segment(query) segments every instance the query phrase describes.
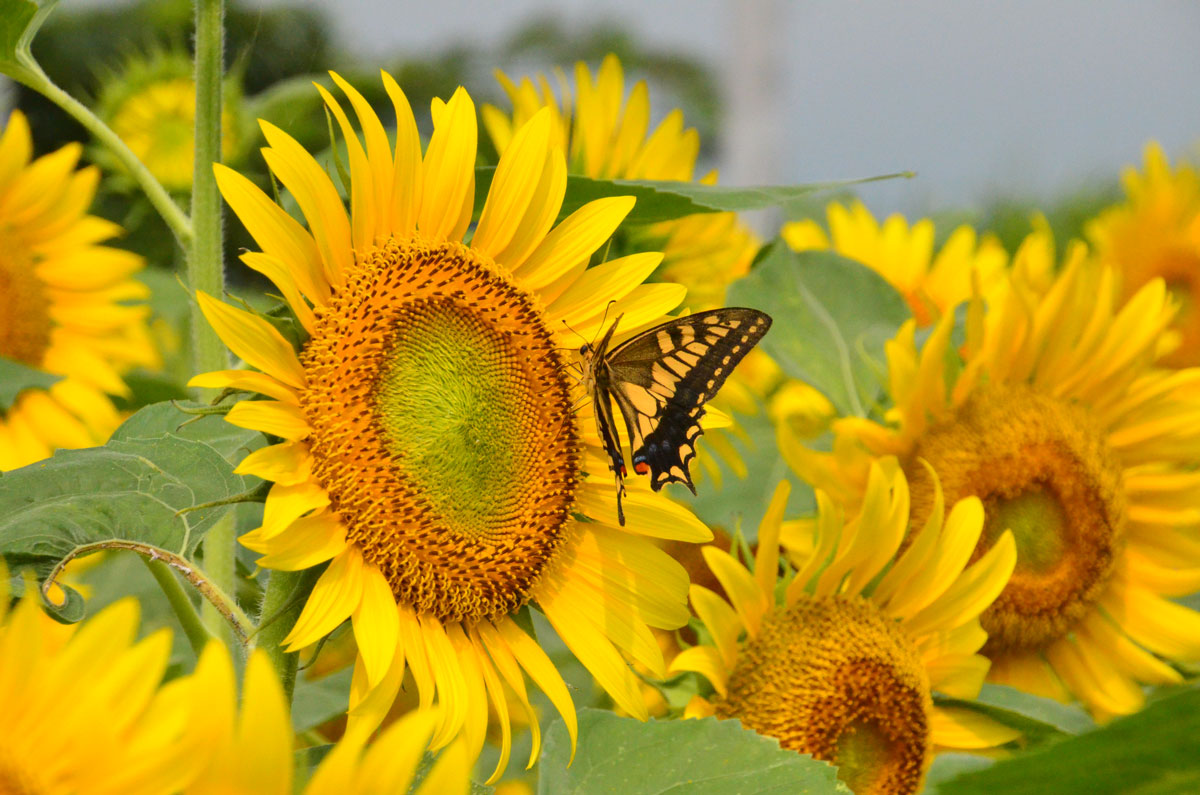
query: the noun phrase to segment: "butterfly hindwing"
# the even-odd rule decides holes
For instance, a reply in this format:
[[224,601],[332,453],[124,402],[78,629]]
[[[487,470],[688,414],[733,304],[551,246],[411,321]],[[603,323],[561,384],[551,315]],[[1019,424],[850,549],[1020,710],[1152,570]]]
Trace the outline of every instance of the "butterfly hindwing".
[[652,488],[657,491],[670,482],[682,482],[695,492],[688,466],[695,455],[695,442],[702,432],[699,423],[705,412],[704,403],[715,395],[739,361],[754,347],[771,325],[770,317],[756,310],[744,308],[721,308],[672,320],[633,337],[605,356],[607,387],[623,415],[631,442],[633,468],[640,474],[649,474]]

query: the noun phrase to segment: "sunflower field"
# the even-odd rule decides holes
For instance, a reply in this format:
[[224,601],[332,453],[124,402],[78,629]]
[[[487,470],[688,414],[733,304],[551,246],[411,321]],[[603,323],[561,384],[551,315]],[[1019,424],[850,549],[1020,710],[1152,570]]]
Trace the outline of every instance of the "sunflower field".
[[1105,185],[1062,202],[929,217],[873,214],[870,191],[912,183],[904,168],[821,183],[742,185],[719,182],[709,142],[719,126],[712,76],[701,63],[644,48],[617,29],[581,36],[536,23],[496,49],[455,48],[382,64],[338,49],[312,6],[247,8],[222,0],[60,8],[45,0],[0,0],[0,72],[8,81],[0,138],[0,795],[227,793],[721,794],[726,793],[1190,793],[1200,788],[1200,166],[1152,141]]

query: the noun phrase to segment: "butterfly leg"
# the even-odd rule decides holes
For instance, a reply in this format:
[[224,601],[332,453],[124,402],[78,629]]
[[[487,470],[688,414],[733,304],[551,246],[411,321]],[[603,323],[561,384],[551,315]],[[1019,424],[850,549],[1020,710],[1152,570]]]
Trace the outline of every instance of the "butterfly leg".
[[625,516],[623,511],[622,500],[626,490],[623,481],[621,472],[614,471],[617,497],[617,509],[619,524],[623,528],[625,524]]

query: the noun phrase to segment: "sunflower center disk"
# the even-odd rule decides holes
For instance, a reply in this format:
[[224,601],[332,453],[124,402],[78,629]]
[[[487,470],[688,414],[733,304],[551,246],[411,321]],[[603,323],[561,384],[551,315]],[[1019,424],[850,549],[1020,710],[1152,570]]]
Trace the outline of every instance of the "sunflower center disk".
[[21,764],[9,754],[0,749],[0,795],[38,795],[52,791],[50,787],[46,786],[44,782],[38,781],[31,770],[29,764]]
[[729,679],[727,697],[716,704],[718,717],[740,719],[745,726],[778,739],[782,746],[836,764],[841,778],[857,793],[917,793],[930,760],[929,716],[932,705],[927,675],[912,644],[870,604],[858,597],[820,597],[804,597],[791,608],[778,611],[766,619],[759,635],[746,644]]
[[529,299],[463,245],[390,242],[363,258],[322,317],[302,356],[309,382],[301,401],[313,430],[314,471],[346,526],[348,539],[385,575],[399,601],[444,620],[482,619],[507,614],[521,605],[561,543],[578,477],[579,457],[569,389],[549,332]]
[[0,356],[36,367],[40,366],[50,342],[51,323],[48,311],[50,304],[44,285],[33,273],[33,263],[15,258],[13,249],[0,252],[0,319]]
[[[987,387],[968,400],[953,419],[930,432],[917,448],[912,461],[924,457],[940,477],[947,504],[975,494],[985,503],[985,527],[972,559],[981,557],[1005,530],[1012,530],[1019,554],[1015,571],[1002,594],[980,618],[989,636],[986,654],[1039,650],[1067,633],[1097,600],[1111,577],[1124,535],[1124,498],[1120,468],[1098,429],[1080,408],[1041,394],[1027,386],[1008,385]],[[922,466],[910,464],[907,468],[913,488],[913,525],[924,523],[932,500],[932,485]]]

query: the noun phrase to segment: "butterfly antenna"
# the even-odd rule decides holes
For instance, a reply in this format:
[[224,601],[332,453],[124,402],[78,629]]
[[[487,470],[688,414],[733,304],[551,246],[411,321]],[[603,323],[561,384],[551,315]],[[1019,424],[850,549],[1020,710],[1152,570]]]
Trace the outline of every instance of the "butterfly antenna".
[[[585,337],[568,324],[565,319],[562,319],[562,322],[565,327],[581,339],[585,343],[590,344],[586,337]],[[594,343],[594,340],[590,341]],[[564,350],[570,350],[569,348]]]
[[[611,299],[606,306],[602,320],[597,329],[596,336],[598,336],[603,331],[609,310],[616,303],[616,299]],[[595,338],[592,339],[592,345],[595,341]]]

